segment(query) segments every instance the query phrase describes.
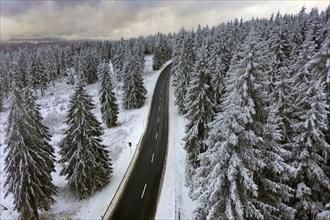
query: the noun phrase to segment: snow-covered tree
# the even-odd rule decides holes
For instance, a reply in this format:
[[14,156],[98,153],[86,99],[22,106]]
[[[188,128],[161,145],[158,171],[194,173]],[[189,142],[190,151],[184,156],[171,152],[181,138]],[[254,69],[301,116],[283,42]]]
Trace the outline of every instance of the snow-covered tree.
[[100,98],[101,108],[102,118],[107,127],[111,127],[116,126],[116,125],[118,118],[118,109],[117,100],[113,91],[113,88],[110,75],[110,71],[109,64],[108,64],[104,61],[102,64],[102,68],[98,69],[102,71],[98,74],[102,76],[101,81]]
[[4,109],[4,104],[3,106],[4,100],[4,94],[3,87],[0,83],[0,111],[1,113]]
[[304,72],[298,72],[293,78],[294,83],[292,84],[293,88],[292,95],[295,98],[292,104],[293,112],[293,116],[291,120],[291,125],[293,133],[291,143],[294,157],[293,165],[297,168],[297,173],[294,179],[290,182],[296,189],[296,193],[294,201],[294,206],[297,210],[296,218],[303,219],[311,219],[323,209],[323,203],[328,202],[330,197],[330,178],[327,173],[330,169],[329,160],[327,155],[330,155],[330,146],[325,139],[325,135],[328,130],[328,123],[327,119],[329,112],[329,107],[326,94],[324,90],[325,86],[321,79],[317,80],[313,79],[306,68]]
[[186,173],[188,182],[191,182],[193,176],[195,172],[195,169],[199,167],[199,161],[198,157],[200,153],[204,152],[207,148],[203,142],[206,138],[209,131],[207,125],[212,121],[215,114],[215,106],[211,99],[212,93],[212,88],[210,87],[211,81],[211,77],[209,69],[210,63],[207,43],[204,43],[200,49],[197,54],[197,58],[193,73],[191,73],[191,80],[190,84],[188,88],[186,104],[186,108],[188,111],[186,116],[189,120],[189,122],[186,126],[185,147],[187,154],[187,164]]
[[[227,43],[225,37],[221,35],[217,35],[215,36],[219,42],[215,42],[213,48],[211,61],[214,69],[214,73],[211,76],[211,82],[213,94],[213,95],[212,99],[218,108],[221,102],[221,98],[225,91],[225,87],[224,80],[226,76],[227,72],[229,68],[230,62],[232,56]],[[219,111],[219,109],[216,110]]]
[[154,47],[154,52],[153,50],[154,55],[153,60],[153,69],[156,70],[160,69],[163,64],[168,60],[171,59],[172,51],[170,43],[169,43],[167,38],[164,34],[158,33],[158,35],[157,35]]
[[179,113],[183,114],[187,113],[187,110],[185,104],[187,96],[187,91],[189,84],[191,80],[191,75],[194,71],[195,57],[195,53],[193,45],[193,35],[183,32],[181,41],[179,41],[176,47],[178,51],[175,57],[176,63],[173,64],[172,69],[173,78],[173,82],[175,93],[174,93],[176,98],[175,103],[178,108]]
[[130,51],[130,49],[127,49],[125,57],[126,57],[126,62],[124,66],[124,73],[125,71],[123,86],[124,91],[123,100],[123,104],[124,108],[129,109],[141,108],[144,104],[146,97],[147,91],[144,86],[142,74],[143,74],[143,65],[141,62],[141,60],[136,57],[134,51]]
[[81,61],[82,69],[84,74],[84,78],[87,84],[91,84],[96,82],[98,79],[97,72],[98,74],[98,60],[96,56],[96,53],[94,49],[88,49],[90,50],[86,50],[84,56],[83,56]]
[[[19,88],[14,89],[14,96],[9,116],[7,132],[7,138],[8,144],[6,148],[7,155],[5,159],[5,170],[7,174],[7,178],[5,182],[7,188],[6,197],[9,193],[13,193],[15,209],[20,213],[19,219],[39,219],[38,209],[49,210],[51,205],[56,201],[52,198],[56,193],[56,188],[52,182],[51,172],[55,171],[54,166],[55,159],[54,150],[48,143],[50,137],[47,132],[47,128],[41,124],[41,118],[39,110],[33,99],[25,101]],[[27,99],[32,97],[30,92],[26,94]],[[30,109],[34,106],[34,109]]]
[[9,77],[10,83],[12,88],[19,87],[17,88],[23,89],[25,87],[25,83],[23,79],[22,73],[19,69],[19,67],[16,61],[17,60],[13,60],[10,65],[8,71],[10,78]]
[[[321,48],[320,49],[315,55],[306,65],[306,67],[311,74],[311,77],[316,80],[320,79],[322,83],[323,83],[325,88],[324,88],[327,99],[326,98],[327,104],[328,105],[330,105],[330,39],[328,36],[322,44]],[[326,132],[326,139],[329,144],[330,144],[330,113],[328,113],[328,132]]]
[[69,126],[65,133],[65,137],[60,143],[60,152],[61,158],[59,161],[64,166],[59,175],[64,175],[68,181],[69,188],[72,193],[80,199],[82,199],[94,194],[98,190],[107,184],[110,179],[112,171],[112,166],[108,151],[105,146],[101,144],[102,127],[100,123],[92,113],[92,111],[95,107],[90,96],[85,92],[84,83],[80,81],[73,96],[71,97],[69,110],[66,122]]
[[124,69],[124,64],[126,56],[125,57],[126,49],[126,43],[123,38],[118,42],[116,42],[114,52],[113,56],[112,54],[113,59],[111,60],[112,62],[115,75],[116,75],[117,81],[121,82],[123,78],[124,74],[123,67]]
[[194,198],[198,198],[198,206],[195,212],[195,219],[280,219],[281,216],[292,216],[293,210],[283,202],[291,197],[291,188],[282,183],[281,176],[289,168],[284,162],[281,156],[282,147],[279,143],[280,135],[275,123],[277,119],[271,115],[264,103],[266,97],[265,88],[265,77],[260,69],[259,58],[262,56],[258,47],[258,37],[253,29],[251,30],[248,39],[241,47],[243,51],[237,55],[229,70],[225,81],[227,88],[221,106],[222,112],[219,112],[210,126],[209,138],[205,141],[208,147],[207,151],[200,155],[200,166],[194,179],[196,187]]
[[[36,99],[31,90],[27,87],[24,92],[24,99],[26,103],[26,110],[31,118],[35,129],[36,129],[38,133],[41,137],[41,141],[43,139],[44,143],[42,147],[47,152],[51,153],[53,156],[54,152],[54,148],[48,143],[51,141],[51,134],[50,136],[48,127],[44,126],[42,123],[43,117],[42,119],[41,113],[41,109],[39,104],[37,104]],[[54,171],[54,158],[45,158],[44,161],[44,165],[48,165],[50,172]]]
[[48,85],[48,79],[45,70],[45,68],[41,60],[41,56],[37,55],[31,59],[31,62],[29,70],[30,75],[31,79],[31,83],[32,87],[37,94],[37,89],[40,89],[41,93],[42,97],[43,96]]
[[29,82],[29,73],[30,57],[27,48],[23,49],[19,49],[17,56],[17,58],[13,58],[16,60],[18,67],[20,81],[23,83],[22,88],[28,86]]

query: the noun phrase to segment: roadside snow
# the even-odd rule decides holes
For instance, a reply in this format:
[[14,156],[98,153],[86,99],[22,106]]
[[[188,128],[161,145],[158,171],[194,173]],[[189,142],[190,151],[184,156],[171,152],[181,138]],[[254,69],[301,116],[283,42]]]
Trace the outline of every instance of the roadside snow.
[[[56,172],[52,173],[54,183],[58,188],[58,194],[55,198],[56,202],[48,212],[40,212],[41,219],[100,219],[104,213],[113,197],[125,173],[132,158],[133,154],[147,123],[148,114],[155,85],[161,70],[157,71],[152,71],[152,56],[146,56],[146,63],[144,72],[145,86],[148,91],[146,102],[144,106],[140,109],[127,111],[122,108],[122,95],[119,84],[113,78],[116,88],[115,90],[120,110],[119,117],[119,125],[114,128],[108,129],[104,126],[103,144],[107,145],[111,155],[114,170],[112,178],[110,183],[100,191],[88,199],[80,200],[76,199],[68,192],[66,177],[58,176],[62,166],[56,162]],[[60,79],[56,84],[56,88],[50,86],[44,97],[39,97],[37,101],[41,106],[41,112],[44,119],[44,124],[48,126],[53,136],[51,142],[55,149],[56,153],[56,158],[59,159],[59,142],[63,139],[63,134],[67,126],[64,122],[69,106],[70,97],[74,91],[74,87],[67,84],[65,79]],[[12,194],[5,198],[4,197],[5,192],[4,183],[6,176],[4,170],[4,159],[6,155],[4,151],[5,145],[5,129],[9,111],[10,110],[0,113],[1,120],[0,125],[0,206],[0,219],[5,220],[18,218],[18,214],[14,209]],[[101,122],[99,99],[100,82],[86,86],[86,90],[92,97],[97,107],[93,112]],[[131,150],[128,145],[128,142],[132,143]]]
[[169,129],[168,148],[166,166],[161,193],[157,209],[156,219],[192,219],[192,214],[197,204],[188,197],[188,189],[185,185],[185,166],[186,152],[183,147],[184,145],[183,138],[185,134],[185,127],[187,120],[181,115],[179,115],[174,103],[174,98],[173,87],[170,85],[169,106]]

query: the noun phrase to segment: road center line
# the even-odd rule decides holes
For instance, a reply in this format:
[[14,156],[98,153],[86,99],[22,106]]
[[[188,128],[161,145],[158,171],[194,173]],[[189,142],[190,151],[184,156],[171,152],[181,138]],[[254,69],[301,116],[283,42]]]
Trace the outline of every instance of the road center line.
[[141,200],[144,196],[144,195],[147,184],[145,184],[144,187],[141,197]]
[[158,139],[158,131],[156,134],[156,139]]
[[154,157],[154,152],[152,155],[151,163],[153,163]]
[[159,112],[160,110],[160,105],[159,107]]
[[158,116],[158,124],[160,122],[160,118]]

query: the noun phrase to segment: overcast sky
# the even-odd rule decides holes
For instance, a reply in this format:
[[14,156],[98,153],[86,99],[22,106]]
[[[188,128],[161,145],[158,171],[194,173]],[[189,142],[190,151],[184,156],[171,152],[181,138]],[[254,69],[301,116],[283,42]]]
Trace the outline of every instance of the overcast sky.
[[124,1],[118,0],[114,1],[110,0],[106,1],[96,0],[92,1],[84,0],[77,0],[73,1],[63,0],[0,0],[1,8],[0,6],[1,41],[18,38],[53,37],[58,37],[66,39],[111,39],[115,40],[121,37],[125,39],[136,36],[154,34],[159,31],[165,33],[172,32],[176,32],[182,27],[189,29],[197,27],[198,24],[212,26],[241,17],[245,20],[255,17],[264,17],[269,18],[272,12],[291,13],[297,14],[304,5],[309,13],[311,8],[316,7],[321,11],[326,9],[329,4],[330,0],[306,1],[299,0],[291,1],[270,1],[266,0],[250,1],[192,0],[169,0],[165,1],[157,0],[147,0],[143,1],[133,0],[128,0]]

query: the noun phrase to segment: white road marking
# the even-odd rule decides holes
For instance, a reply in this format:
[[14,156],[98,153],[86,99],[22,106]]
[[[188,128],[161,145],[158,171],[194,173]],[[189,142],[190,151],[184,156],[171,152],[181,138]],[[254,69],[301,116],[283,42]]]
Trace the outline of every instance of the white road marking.
[[151,163],[153,163],[154,157],[154,152],[152,155]]
[[156,134],[156,139],[158,139],[158,131]]
[[158,124],[160,122],[160,118],[158,116]]
[[160,110],[160,105],[159,107],[159,112]]
[[145,184],[144,187],[141,197],[141,200],[144,196],[144,195],[147,184]]

